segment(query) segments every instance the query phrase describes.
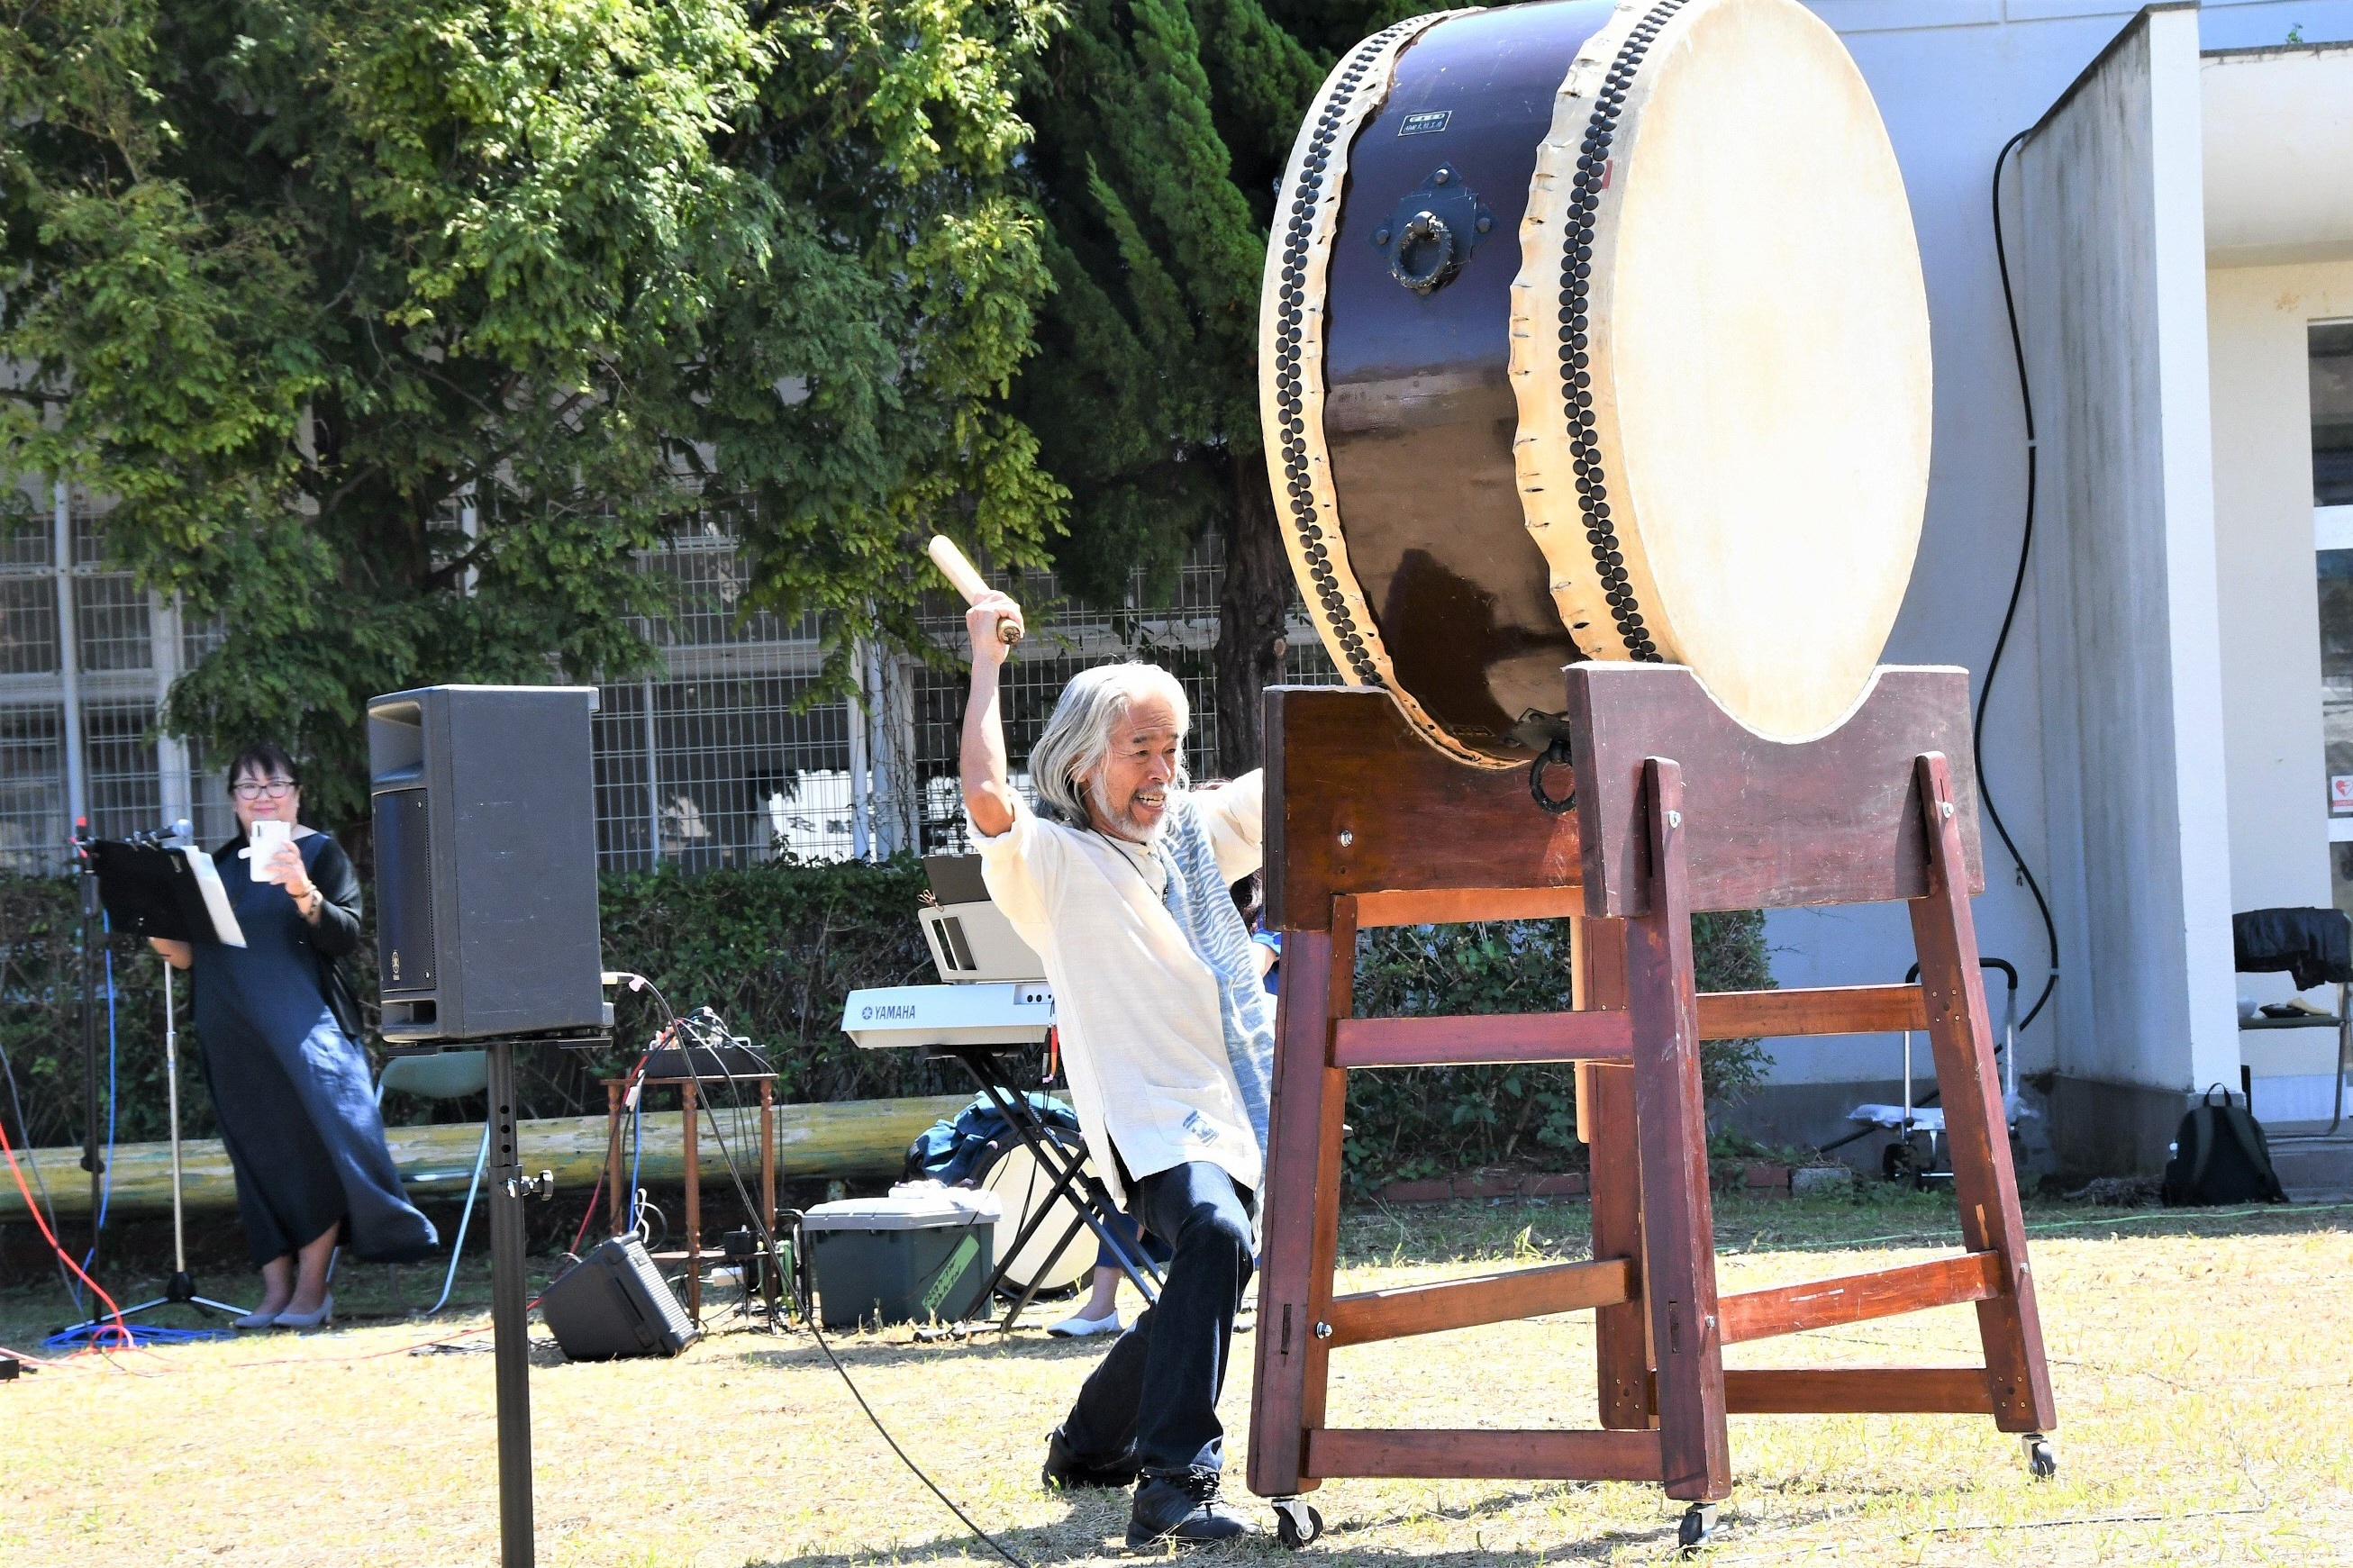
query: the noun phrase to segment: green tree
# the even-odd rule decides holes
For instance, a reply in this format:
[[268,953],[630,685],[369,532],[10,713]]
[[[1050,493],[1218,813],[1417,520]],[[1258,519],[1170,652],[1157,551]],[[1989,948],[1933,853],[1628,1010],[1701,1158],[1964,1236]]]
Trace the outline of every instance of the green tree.
[[1238,773],[1260,761],[1260,690],[1280,678],[1283,614],[1294,595],[1264,465],[1257,416],[1256,336],[1260,282],[1278,181],[1303,116],[1338,51],[1409,10],[1377,5],[1215,0],[1072,0],[1069,20],[1028,73],[1020,106],[1037,132],[1027,160],[1050,224],[1042,243],[1055,287],[1039,324],[1041,353],[1018,376],[1011,404],[1041,441],[1043,465],[1071,490],[1068,535],[1055,545],[1056,566],[1080,594],[1117,602],[1133,564],[1164,585],[1204,533],[1222,535],[1227,566],[1216,662],[1220,770]]
[[360,714],[369,694],[428,681],[579,679],[635,672],[651,657],[629,626],[641,590],[629,552],[715,515],[743,531],[765,606],[821,614],[837,638],[877,627],[913,636],[910,535],[944,523],[1001,561],[1038,561],[1063,498],[1003,399],[1050,281],[1018,156],[1016,81],[1052,21],[1050,0],[871,0],[862,6],[657,0],[57,0],[0,13],[0,465],[110,500],[109,554],[227,626],[227,641],[174,689],[167,721],[217,745],[272,734],[316,763],[316,805],[341,822],[361,806]]

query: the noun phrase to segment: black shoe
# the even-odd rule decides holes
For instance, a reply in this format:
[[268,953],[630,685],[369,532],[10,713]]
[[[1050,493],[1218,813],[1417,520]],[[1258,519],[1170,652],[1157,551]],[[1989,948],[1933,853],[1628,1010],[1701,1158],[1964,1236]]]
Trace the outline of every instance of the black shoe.
[[1132,1449],[1108,1461],[1090,1460],[1076,1454],[1068,1445],[1062,1428],[1059,1426],[1050,1435],[1048,1454],[1041,1470],[1041,1484],[1048,1489],[1125,1488],[1135,1480],[1139,1469]]
[[1260,1528],[1254,1521],[1219,1501],[1219,1471],[1204,1466],[1173,1476],[1147,1476],[1139,1483],[1133,1505],[1125,1542],[1132,1550],[1169,1539],[1180,1542],[1216,1542],[1258,1535]]

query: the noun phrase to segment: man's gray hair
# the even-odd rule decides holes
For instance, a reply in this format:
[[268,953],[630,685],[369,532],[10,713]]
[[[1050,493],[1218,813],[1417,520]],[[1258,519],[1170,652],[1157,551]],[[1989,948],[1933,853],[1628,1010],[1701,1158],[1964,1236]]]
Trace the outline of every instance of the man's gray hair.
[[[1189,704],[1182,685],[1163,668],[1137,660],[1100,665],[1082,671],[1065,687],[1029,758],[1031,783],[1043,815],[1072,826],[1084,826],[1090,821],[1082,776],[1100,767],[1111,750],[1113,731],[1137,701],[1156,696],[1167,701],[1174,710],[1180,740],[1189,729]],[[1175,787],[1183,789],[1188,783],[1180,759]]]

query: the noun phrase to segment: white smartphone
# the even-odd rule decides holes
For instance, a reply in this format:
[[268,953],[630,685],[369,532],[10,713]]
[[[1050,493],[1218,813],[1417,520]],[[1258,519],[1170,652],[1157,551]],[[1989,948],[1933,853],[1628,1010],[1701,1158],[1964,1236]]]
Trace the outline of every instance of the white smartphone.
[[249,873],[255,882],[269,881],[266,868],[280,847],[292,842],[293,825],[280,820],[261,820],[251,824],[248,830],[248,845],[244,852],[248,860]]

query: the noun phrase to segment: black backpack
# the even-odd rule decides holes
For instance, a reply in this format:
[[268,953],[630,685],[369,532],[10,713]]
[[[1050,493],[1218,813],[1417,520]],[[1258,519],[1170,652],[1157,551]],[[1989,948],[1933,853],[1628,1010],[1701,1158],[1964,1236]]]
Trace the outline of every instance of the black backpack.
[[2260,1201],[2284,1202],[2287,1199],[2274,1171],[2263,1128],[2248,1110],[2232,1102],[2229,1091],[2219,1084],[2210,1088],[2200,1103],[2183,1115],[2178,1130],[2176,1150],[2165,1172],[2161,1196],[2168,1206],[2220,1205]]

